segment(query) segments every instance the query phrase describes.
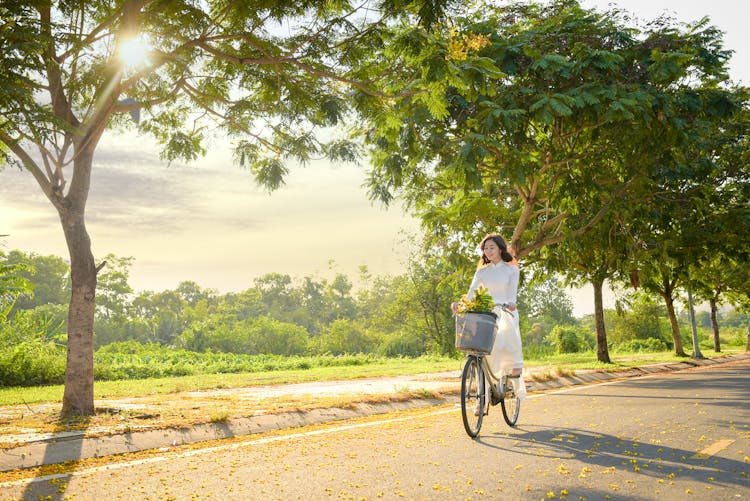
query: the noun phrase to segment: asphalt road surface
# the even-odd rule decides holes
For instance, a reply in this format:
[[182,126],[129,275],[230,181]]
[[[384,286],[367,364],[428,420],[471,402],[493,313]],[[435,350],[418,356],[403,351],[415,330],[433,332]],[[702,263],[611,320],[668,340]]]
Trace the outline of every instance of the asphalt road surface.
[[0,483],[0,499],[166,500],[171,499],[302,499],[310,501],[333,499],[455,499],[682,500],[750,500],[750,362],[744,361],[528,396],[522,407],[517,428],[506,426],[499,407],[491,408],[478,440],[471,440],[463,430],[459,407],[452,405],[295,430],[196,447],[175,448],[152,455],[112,457],[104,466],[82,467],[77,472]]

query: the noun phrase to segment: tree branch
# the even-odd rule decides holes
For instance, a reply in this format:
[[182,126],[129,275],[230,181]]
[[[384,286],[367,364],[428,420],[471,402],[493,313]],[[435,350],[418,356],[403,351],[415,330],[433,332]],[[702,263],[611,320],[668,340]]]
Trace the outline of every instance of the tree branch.
[[5,131],[0,128],[0,141],[8,147],[21,161],[24,166],[33,176],[44,193],[53,205],[59,209],[62,207],[62,203],[61,198],[48,178],[47,178],[42,170],[31,157],[19,144],[17,140],[7,135]]

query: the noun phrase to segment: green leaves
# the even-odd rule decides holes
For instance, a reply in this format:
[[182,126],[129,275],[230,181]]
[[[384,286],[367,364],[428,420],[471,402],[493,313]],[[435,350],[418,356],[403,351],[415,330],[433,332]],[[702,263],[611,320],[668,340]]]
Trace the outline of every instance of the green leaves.
[[33,295],[33,288],[31,282],[21,273],[30,270],[29,264],[25,262],[9,262],[6,255],[0,251],[0,321],[4,321],[19,296],[25,294]]
[[685,53],[666,53],[659,49],[652,49],[650,56],[650,63],[648,67],[648,72],[650,76],[656,83],[663,84],[668,84],[678,80],[686,74],[688,69],[688,65],[692,60],[692,55]]
[[[395,67],[407,63],[389,105],[366,117],[372,126],[368,140],[374,166],[368,179],[373,193],[383,200],[400,195],[414,207],[426,226],[441,238],[478,238],[484,229],[512,228],[522,257],[559,242],[579,238],[602,222],[607,214],[626,204],[637,205],[648,176],[663,171],[686,187],[697,165],[685,156],[690,147],[703,151],[706,134],[720,126],[720,114],[736,111],[733,93],[716,84],[726,72],[719,35],[704,24],[686,27],[667,21],[637,28],[619,11],[611,13],[583,9],[575,0],[550,4],[513,5],[455,18],[450,30],[421,36],[412,31],[403,40],[420,41],[389,49],[383,64]],[[465,50],[456,34],[481,33],[490,43],[479,51]],[[470,198],[488,200],[481,212],[465,212],[465,201]]]
[[569,105],[575,105],[575,98],[558,93],[550,96],[543,96],[535,102],[529,107],[529,111],[533,114],[534,117],[544,124],[551,124],[556,117],[564,117],[572,115],[573,111]]
[[180,131],[175,131],[169,138],[160,154],[160,158],[171,162],[178,159],[182,159],[188,162],[192,161],[205,154],[205,150],[201,145],[202,135],[195,133],[187,133]]
[[258,184],[266,188],[269,192],[277,189],[284,184],[284,178],[288,172],[286,165],[278,158],[261,158],[251,166],[251,171],[255,177]]
[[530,65],[530,69],[538,72],[545,77],[565,77],[569,76],[572,65],[566,57],[558,54],[546,54],[537,59]]

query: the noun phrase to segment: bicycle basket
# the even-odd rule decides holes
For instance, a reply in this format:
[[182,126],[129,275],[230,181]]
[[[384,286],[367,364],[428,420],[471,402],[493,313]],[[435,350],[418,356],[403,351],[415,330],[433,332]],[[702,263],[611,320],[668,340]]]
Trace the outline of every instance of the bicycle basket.
[[497,331],[496,324],[496,314],[492,313],[467,312],[456,314],[456,337],[455,342],[456,348],[463,352],[469,352],[490,353],[493,347]]

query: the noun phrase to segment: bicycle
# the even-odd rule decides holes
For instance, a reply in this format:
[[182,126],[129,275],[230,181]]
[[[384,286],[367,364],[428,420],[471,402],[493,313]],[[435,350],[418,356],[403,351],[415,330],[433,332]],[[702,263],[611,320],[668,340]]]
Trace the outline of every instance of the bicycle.
[[[468,312],[456,315],[456,347],[468,356],[462,372],[461,387],[461,402],[462,418],[465,430],[470,437],[476,438],[481,428],[484,416],[489,411],[489,407],[500,403],[505,422],[512,427],[516,425],[520,409],[520,399],[516,394],[510,379],[520,377],[506,374],[497,377],[492,371],[485,357],[491,352],[495,337],[495,320],[497,315],[493,313],[484,313]],[[504,311],[509,312],[507,305],[499,304]],[[490,393],[488,400],[487,387],[486,381],[489,381]]]

